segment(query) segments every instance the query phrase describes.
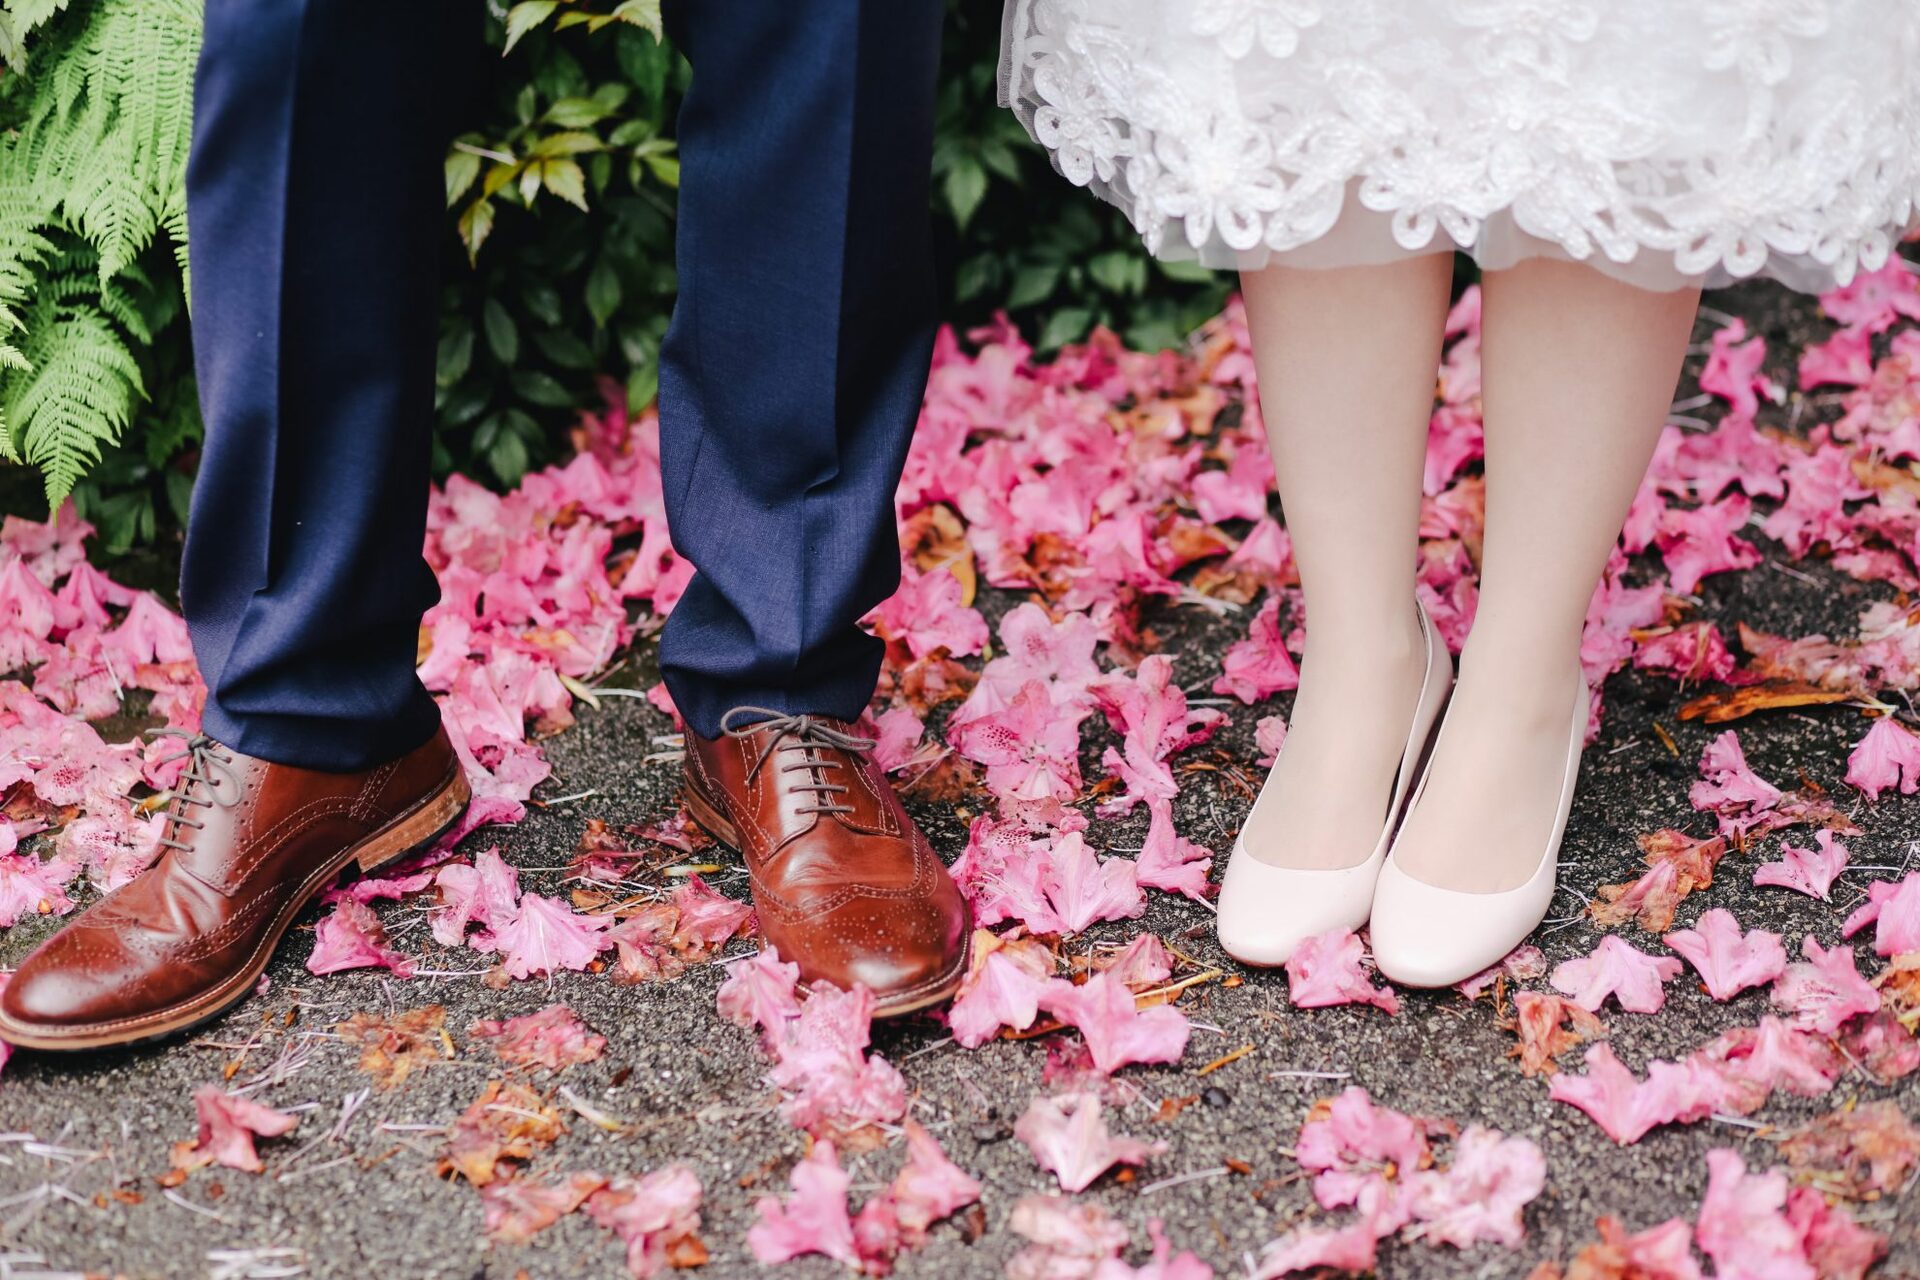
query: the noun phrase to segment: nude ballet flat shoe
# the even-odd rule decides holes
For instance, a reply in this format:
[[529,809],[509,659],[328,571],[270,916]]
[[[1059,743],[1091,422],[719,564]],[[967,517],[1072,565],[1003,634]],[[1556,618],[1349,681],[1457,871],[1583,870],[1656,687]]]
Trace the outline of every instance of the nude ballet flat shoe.
[[[1264,863],[1250,853],[1242,838],[1235,841],[1223,879],[1218,905],[1217,931],[1222,947],[1240,963],[1257,967],[1283,966],[1299,942],[1339,927],[1358,929],[1368,918],[1374,888],[1406,797],[1420,771],[1421,758],[1452,685],[1453,663],[1427,611],[1416,603],[1427,652],[1426,671],[1379,838],[1368,859],[1354,866],[1334,869],[1293,869]],[[1254,810],[1267,799],[1264,786]]]
[[[1559,806],[1541,859],[1530,880],[1511,890],[1489,893],[1457,891],[1434,886],[1405,872],[1389,854],[1378,878],[1372,908],[1371,943],[1376,966],[1389,980],[1406,986],[1438,988],[1464,981],[1499,961],[1531,934],[1546,916],[1555,892],[1559,852],[1573,797],[1591,706],[1591,695],[1583,676],[1578,682]],[[1427,780],[1424,776],[1408,810],[1417,806]]]

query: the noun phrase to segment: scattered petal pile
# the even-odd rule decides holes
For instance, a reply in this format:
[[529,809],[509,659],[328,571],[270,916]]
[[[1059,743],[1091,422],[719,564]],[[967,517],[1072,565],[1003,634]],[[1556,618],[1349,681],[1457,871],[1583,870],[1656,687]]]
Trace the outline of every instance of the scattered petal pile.
[[[1212,1071],[1322,1034],[1311,1010],[1352,1004],[1387,1035],[1410,1000],[1369,971],[1364,938],[1342,929],[1307,942],[1285,968],[1296,1040],[1216,1047],[1203,1009],[1232,977],[1134,924],[1176,899],[1208,905],[1214,851],[1195,841],[1195,814],[1244,780],[1212,743],[1238,730],[1270,761],[1287,732],[1273,698],[1298,686],[1305,624],[1289,536],[1278,521],[1243,312],[1235,303],[1180,353],[1138,354],[1103,332],[1043,363],[1009,325],[941,338],[898,500],[903,587],[867,619],[888,654],[871,720],[879,759],[908,795],[964,809],[968,835],[952,870],[975,910],[972,963],[945,1023],[957,1051],[1046,1052],[1039,1089],[998,1100],[1041,1195],[995,1205],[943,1149],[900,1067],[875,1049],[871,992],[799,987],[797,966],[734,945],[755,931],[750,907],[703,881],[705,840],[674,814],[643,828],[588,827],[560,896],[531,890],[497,849],[461,850],[474,828],[518,822],[549,771],[540,743],[620,693],[607,683],[656,632],[692,575],[666,535],[656,420],[615,406],[582,416],[576,457],[500,496],[458,476],[433,496],[425,552],[442,592],[421,630],[420,664],[476,790],[464,827],[407,867],[333,889],[306,963],[313,975],[374,968],[398,982],[446,975],[445,956],[477,957],[491,987],[546,978],[661,984],[732,952],[715,1004],[722,1019],[755,1031],[766,1060],[764,1104],[793,1130],[743,1246],[767,1265],[814,1254],[881,1276],[955,1214],[1021,1236],[1008,1276],[1207,1280],[1213,1269],[1149,1221],[1141,1248],[1102,1200],[1149,1177],[1185,1178],[1139,1107],[1148,1082]],[[1606,878],[1554,958],[1528,946],[1460,987],[1459,1016],[1512,1032],[1513,1081],[1579,1111],[1620,1144],[1668,1126],[1756,1114],[1774,1098],[1882,1088],[1920,1069],[1920,869],[1883,866],[1876,811],[1920,792],[1920,723],[1905,697],[1920,681],[1920,376],[1920,285],[1898,260],[1821,301],[1836,330],[1793,362],[1802,401],[1768,377],[1768,342],[1736,321],[1714,334],[1699,382],[1714,416],[1670,423],[1588,612],[1580,657],[1590,684],[1677,690],[1680,718],[1714,725],[1689,794],[1692,820],[1604,851]],[[129,721],[193,732],[204,698],[182,622],[154,595],[120,586],[85,560],[88,527],[66,506],[45,524],[8,517],[0,531],[0,773],[0,928],[67,912],[133,877],[160,852],[151,797],[178,776],[170,748],[120,736]],[[634,1277],[702,1262],[700,1177],[683,1164],[609,1176],[555,1166],[570,1116],[621,1127],[555,1079],[610,1057],[616,1029],[555,1005],[470,1026],[466,1053],[490,1073],[435,1145],[442,1175],[475,1188],[489,1241],[508,1248],[577,1213],[617,1239]],[[1291,1151],[1323,1212],[1268,1244],[1254,1274],[1367,1270],[1432,1249],[1520,1248],[1548,1166],[1535,1142],[1486,1126],[1398,1112],[1357,1086],[1311,1107]],[[1920,1163],[1920,1136],[1891,1103],[1867,1097],[1769,1147],[1712,1150],[1697,1210],[1656,1223],[1601,1219],[1565,1276],[1859,1276],[1887,1247],[1844,1203],[1899,1193]],[[1425,474],[1417,592],[1456,652],[1473,620],[1484,513],[1477,290],[1452,309]],[[1697,615],[1718,577],[1814,556],[1869,587],[1841,635],[1782,636]],[[333,1032],[374,1088],[397,1090],[460,1055],[440,1006],[352,1015]],[[196,1092],[197,1136],[176,1148],[171,1178],[214,1164],[258,1172],[299,1120],[240,1086]],[[1756,714],[1790,708],[1848,724],[1845,759],[1782,762]],[[1637,1051],[1628,1025],[1721,1001],[1738,1024],[1667,1061]],[[1834,918],[1784,935],[1745,924],[1713,897],[1717,874],[1783,890],[1776,902]],[[1165,652],[1155,625],[1175,608],[1228,617],[1233,638],[1216,653]],[[855,1210],[853,1171],[881,1170]],[[1013,595],[982,608],[980,584]]]

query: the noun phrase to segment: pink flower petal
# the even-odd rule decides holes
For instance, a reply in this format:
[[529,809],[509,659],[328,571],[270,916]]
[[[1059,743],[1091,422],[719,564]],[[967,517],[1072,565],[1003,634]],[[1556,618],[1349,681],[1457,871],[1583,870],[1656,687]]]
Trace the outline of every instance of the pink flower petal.
[[1149,802],[1150,824],[1146,840],[1136,860],[1136,880],[1141,885],[1178,893],[1197,902],[1206,902],[1213,855],[1210,849],[1187,840],[1174,830],[1170,803],[1166,801]]
[[1378,1236],[1363,1218],[1339,1228],[1300,1227],[1269,1243],[1264,1249],[1252,1274],[1252,1280],[1277,1280],[1281,1277],[1311,1272],[1317,1274],[1325,1270],[1365,1273],[1375,1270]]
[[1875,925],[1875,952],[1884,957],[1920,951],[1920,872],[1909,872],[1898,882],[1877,881],[1868,886],[1869,901],[1849,915],[1843,927],[1843,936],[1850,937],[1870,923]]
[[1399,1011],[1398,997],[1390,986],[1374,987],[1363,964],[1364,948],[1359,938],[1344,926],[1301,942],[1286,963],[1290,1000],[1298,1008],[1314,1008],[1353,1003],[1370,1004],[1391,1015]]
[[446,946],[464,945],[468,926],[476,924],[482,929],[475,946],[490,938],[493,929],[506,925],[519,900],[518,873],[500,857],[497,848],[489,848],[475,855],[472,865],[454,863],[443,866],[435,873],[436,906],[428,912],[429,926],[435,940]]
[[920,1246],[929,1227],[979,1199],[981,1184],[951,1161],[928,1132],[914,1120],[908,1119],[904,1125],[908,1159],[889,1187],[886,1194],[903,1243],[909,1249]]
[[906,1112],[907,1086],[897,1070],[880,1056],[867,1054],[874,1003],[873,993],[861,986],[843,993],[828,985],[816,985],[801,1004],[798,1016],[785,1021],[769,1038],[775,1061],[767,1079],[786,1095],[780,1109],[785,1120],[821,1138],[874,1122],[895,1123]]
[[1664,1003],[1664,983],[1678,974],[1683,967],[1680,961],[1671,957],[1650,957],[1614,935],[1606,935],[1590,956],[1565,961],[1555,968],[1551,980],[1553,986],[1589,1012],[1597,1012],[1609,994],[1616,998],[1623,1010],[1648,1014],[1657,1013]]
[[1920,789],[1920,738],[1889,716],[1877,718],[1849,756],[1846,780],[1875,800],[1883,790],[1896,788],[1903,794],[1911,795]]
[[1172,661],[1165,655],[1152,655],[1142,660],[1134,677],[1114,675],[1090,685],[1090,691],[1123,741],[1122,751],[1107,750],[1102,763],[1126,785],[1123,797],[1102,807],[1103,814],[1123,812],[1139,802],[1167,804],[1177,795],[1177,785],[1167,761],[1176,753],[1208,740],[1223,721],[1222,713],[1211,708],[1189,709],[1185,693],[1172,679]]
[[1539,948],[1530,944],[1522,944],[1507,956],[1480,973],[1456,985],[1456,990],[1471,1000],[1492,986],[1497,979],[1504,976],[1514,981],[1529,981],[1542,976],[1547,972],[1545,955]]
[[1023,1031],[1037,1019],[1040,997],[1051,975],[1052,963],[1046,948],[1029,940],[1002,941],[983,930],[975,932],[973,963],[948,1011],[948,1024],[957,1043],[966,1048],[975,1048],[998,1035],[1002,1026]]
[[1749,1174],[1739,1153],[1725,1148],[1708,1152],[1709,1185],[1700,1209],[1695,1234],[1700,1247],[1714,1262],[1719,1276],[1758,1280],[1816,1280],[1815,1270],[1805,1259],[1801,1235],[1783,1213],[1788,1182],[1781,1173]]
[[1483,1241],[1517,1248],[1524,1236],[1521,1212],[1544,1190],[1546,1165],[1538,1146],[1526,1138],[1506,1136],[1478,1125],[1467,1128],[1453,1145],[1451,1163],[1443,1170],[1416,1170],[1408,1173],[1413,1215],[1421,1223],[1420,1238],[1464,1249]]
[[906,565],[899,589],[869,617],[874,629],[882,638],[904,644],[916,662],[940,651],[956,657],[979,653],[990,639],[986,622],[978,611],[962,603],[963,588],[956,576],[941,569],[923,573]]
[[1092,963],[1095,970],[1109,974],[1112,979],[1135,991],[1160,985],[1171,977],[1172,961],[1165,946],[1155,934],[1143,933],[1136,936],[1118,951],[1094,955]]
[[1872,368],[1869,331],[1861,327],[1845,327],[1823,342],[1809,347],[1802,352],[1798,364],[1798,382],[1800,390],[1807,391],[1825,385],[1860,386],[1871,380]]
[[1745,828],[1747,818],[1773,808],[1783,798],[1780,791],[1755,775],[1748,767],[1735,730],[1727,730],[1710,742],[1699,763],[1702,780],[1693,784],[1688,797],[1695,809],[1714,812],[1719,816],[1721,833],[1732,837]]
[[1101,1269],[1129,1245],[1130,1231],[1097,1202],[1077,1202],[1066,1197],[1029,1195],[1015,1203],[1008,1222],[1011,1231],[1031,1242],[1016,1255],[1009,1266],[1009,1275],[1041,1280],[1072,1280],[1079,1277],[1104,1280]]
[[1878,270],[1857,272],[1850,284],[1821,295],[1820,304],[1825,314],[1843,325],[1879,334],[1893,326],[1898,318],[1920,319],[1920,277],[1897,255],[1892,255]]
[[474,1038],[492,1041],[495,1054],[506,1065],[538,1067],[557,1072],[567,1066],[599,1059],[607,1041],[582,1023],[574,1012],[565,1005],[556,1003],[535,1013],[502,1020],[482,1020],[474,1023],[469,1032]]
[[532,893],[524,894],[506,922],[495,929],[492,938],[506,976],[518,980],[541,974],[584,969],[610,944],[605,932],[609,919],[603,916],[588,916],[576,912],[563,901]]
[[61,858],[46,861],[31,853],[24,855],[12,853],[12,826],[0,819],[0,830],[5,832],[8,851],[0,854],[0,929],[10,928],[20,920],[31,915],[63,915],[75,905],[65,889],[81,868],[77,862]]
[[787,1022],[799,1016],[800,1006],[796,991],[800,971],[796,964],[782,962],[776,952],[769,948],[730,965],[728,978],[722,983],[717,994],[716,1007],[721,1016],[738,1025],[762,1028],[769,1046],[776,1042]]
[[1787,1013],[1793,1026],[1825,1035],[1836,1034],[1844,1022],[1857,1015],[1873,1013],[1880,1008],[1879,993],[1858,973],[1853,949],[1843,945],[1826,950],[1809,934],[1802,942],[1803,961],[1789,964],[1775,983],[1771,997],[1774,1005]]
[[1744,935],[1736,918],[1724,908],[1714,908],[1704,913],[1692,928],[1668,933],[1662,940],[1696,969],[1711,996],[1718,1001],[1725,1001],[1745,989],[1772,982],[1784,971],[1787,961],[1780,935],[1757,929]]
[[1687,684],[1709,681],[1724,682],[1734,673],[1737,664],[1717,628],[1710,623],[1697,623],[1677,628],[1658,638],[1642,644],[1634,653],[1633,666],[1637,669],[1665,672]]
[[1231,645],[1223,659],[1223,674],[1211,685],[1214,693],[1235,698],[1250,705],[1275,693],[1298,688],[1299,670],[1282,639],[1278,622],[1279,597],[1271,594],[1252,621],[1248,637]]
[[196,1089],[193,1096],[199,1127],[195,1142],[175,1147],[174,1164],[180,1168],[195,1168],[209,1163],[256,1173],[265,1169],[254,1146],[255,1137],[273,1137],[288,1133],[300,1122],[297,1116],[281,1113],[248,1098],[224,1092],[218,1085],[208,1084]]
[[1050,932],[1080,933],[1097,921],[1137,917],[1145,912],[1145,902],[1137,882],[1135,864],[1123,858],[1097,859],[1079,832],[1071,832],[1058,839],[1047,857],[1050,872],[1046,884],[1046,897],[1061,928]]
[[1191,1029],[1183,1013],[1167,1004],[1137,1009],[1131,991],[1107,974],[1096,974],[1080,987],[1058,979],[1048,983],[1041,996],[1041,1007],[1068,1025],[1081,1030],[1098,1071],[1108,1075],[1131,1063],[1171,1063],[1181,1059]]
[[912,763],[925,734],[925,727],[920,717],[907,707],[893,707],[880,715],[875,723],[875,761],[885,771],[894,772]]
[[743,931],[750,930],[754,916],[752,904],[729,898],[716,892],[695,874],[675,889],[671,899],[679,914],[677,932],[704,946],[719,947]]
[[1696,1065],[1651,1061],[1647,1081],[1639,1081],[1618,1059],[1608,1044],[1592,1044],[1585,1053],[1586,1076],[1557,1073],[1549,1079],[1549,1096],[1583,1110],[1619,1144],[1631,1144],[1657,1125],[1695,1120],[1713,1112],[1725,1088],[1714,1074]]
[[1790,844],[1783,844],[1781,860],[1756,867],[1751,881],[1757,886],[1770,885],[1785,887],[1828,902],[1832,883],[1849,862],[1849,850],[1835,838],[1830,830],[1822,829],[1816,832],[1817,851],[1802,849]]
[[1776,402],[1785,394],[1764,376],[1766,345],[1761,337],[1748,338],[1744,321],[1737,318],[1714,334],[1709,355],[1699,377],[1700,389],[1723,398],[1739,418],[1750,419],[1757,413],[1761,394]]
[[1800,1235],[1807,1262],[1817,1276],[1845,1280],[1861,1280],[1878,1260],[1889,1255],[1888,1241],[1878,1234],[1857,1224],[1844,1206],[1829,1203],[1818,1191],[1805,1185],[1789,1189],[1785,1210],[1787,1219]]
[[1026,800],[1050,799],[1070,800],[1079,792],[1079,725],[1087,710],[1056,706],[1046,685],[1034,679],[1021,687],[1002,708],[957,725],[949,722],[947,742],[961,755],[986,766],[985,782],[989,789],[1004,798]]
[[816,1140],[809,1155],[795,1166],[790,1176],[791,1193],[784,1202],[770,1196],[761,1198],[755,1207],[759,1220],[748,1232],[748,1245],[755,1258],[763,1264],[783,1262],[807,1254],[822,1254],[853,1267],[861,1263],[846,1200],[850,1179],[840,1167],[832,1140]]
[[1705,576],[1753,567],[1761,561],[1758,549],[1736,534],[1746,526],[1753,509],[1751,501],[1739,493],[1690,509],[1668,508],[1662,512],[1655,542],[1666,564],[1675,593],[1691,594]]
[[332,913],[322,919],[316,928],[314,948],[307,961],[307,970],[318,975],[365,967],[383,967],[402,978],[411,977],[415,967],[414,957],[387,947],[384,927],[371,908],[348,897],[337,903]]
[[1072,1193],[1083,1190],[1115,1164],[1139,1165],[1166,1148],[1164,1143],[1152,1144],[1111,1135],[1102,1116],[1099,1095],[1092,1093],[1074,1093],[1053,1097],[1035,1097],[1015,1125],[1014,1134],[1032,1150],[1039,1165],[1055,1175],[1062,1190]]

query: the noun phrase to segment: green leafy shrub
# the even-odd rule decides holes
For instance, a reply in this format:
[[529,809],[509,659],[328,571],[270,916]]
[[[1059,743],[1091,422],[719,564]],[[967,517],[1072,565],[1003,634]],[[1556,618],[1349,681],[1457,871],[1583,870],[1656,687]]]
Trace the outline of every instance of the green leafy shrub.
[[[200,0],[0,0],[0,295],[0,454],[38,466],[47,500],[69,493],[113,549],[149,541],[183,521],[200,432],[186,323],[183,184]],[[658,0],[522,0],[488,21],[504,59],[485,117],[457,140],[447,159],[449,263],[437,366],[435,466],[507,485],[562,452],[578,411],[611,391],[643,406],[657,390],[657,355],[674,295],[673,214],[678,172],[672,125],[689,70],[659,38]],[[995,99],[999,8],[950,0],[935,149],[937,245],[948,286],[946,314],[964,329],[1006,311],[1046,351],[1104,324],[1142,346],[1174,345],[1223,301],[1230,279],[1148,260],[1123,217],[1062,180]]]
[[[483,475],[508,485],[550,456],[580,407],[600,402],[597,379],[612,379],[636,406],[652,401],[657,385],[657,355],[674,295],[673,212],[678,173],[670,122],[688,75],[684,60],[659,41],[631,0],[618,8],[630,17],[594,34],[590,12],[563,5],[551,27],[514,23],[529,8],[555,10],[550,0],[529,0],[509,11],[510,67],[489,127],[458,138],[446,161],[449,208],[471,267],[453,271],[444,298],[438,368],[436,468]],[[559,24],[570,17],[588,32],[575,34]]]
[[936,202],[949,248],[950,316],[961,325],[977,324],[1005,310],[1043,353],[1082,338],[1097,324],[1116,330],[1133,346],[1152,350],[1177,345],[1224,304],[1234,278],[1187,264],[1160,263],[1148,256],[1124,215],[1057,175],[1044,152],[1030,141],[1016,118],[997,103],[1000,6],[950,4],[941,76],[935,155]]

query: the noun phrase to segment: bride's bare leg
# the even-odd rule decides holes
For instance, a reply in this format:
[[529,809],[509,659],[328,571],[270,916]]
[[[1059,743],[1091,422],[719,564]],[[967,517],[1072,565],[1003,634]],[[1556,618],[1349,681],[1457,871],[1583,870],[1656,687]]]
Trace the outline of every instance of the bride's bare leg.
[[1451,254],[1435,253],[1379,266],[1316,270],[1275,267],[1242,275],[1262,403],[1287,528],[1292,538],[1305,596],[1308,640],[1286,746],[1244,835],[1249,852],[1266,863],[1300,869],[1340,868],[1364,861],[1377,839],[1426,664],[1413,599],[1421,478],[1452,269]]
[[1633,288],[1578,264],[1539,258],[1484,278],[1483,399],[1486,433],[1487,516],[1480,602],[1428,786],[1395,845],[1395,863],[1419,880],[1464,892],[1492,892],[1514,888],[1532,876],[1548,838],[1561,787],[1579,642],[1587,606],[1665,421],[1698,303],[1698,291],[1654,292]]

